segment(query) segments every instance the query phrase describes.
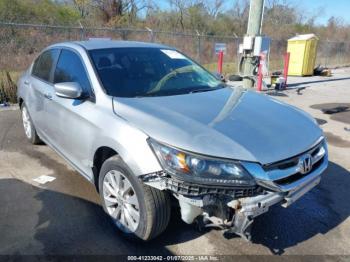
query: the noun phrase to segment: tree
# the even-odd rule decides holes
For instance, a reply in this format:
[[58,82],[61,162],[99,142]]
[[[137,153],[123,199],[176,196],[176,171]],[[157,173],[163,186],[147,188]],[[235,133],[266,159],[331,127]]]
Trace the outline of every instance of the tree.
[[186,0],[169,0],[171,6],[175,7],[175,13],[177,14],[177,18],[176,27],[179,22],[180,25],[183,32],[185,30],[184,19],[185,12],[187,7]]
[[72,0],[73,2],[74,7],[78,10],[79,13],[81,18],[85,18],[89,15],[91,8],[92,5],[91,0]]
[[102,18],[103,22],[107,23],[113,18],[117,17],[121,17],[123,14],[123,1],[121,0],[94,0],[93,3],[96,8],[98,8],[102,15]]
[[205,5],[207,10],[210,15],[211,16],[216,19],[218,14],[221,13],[223,7],[224,1],[225,0],[213,0],[209,1],[205,1]]
[[114,26],[122,25],[126,25],[130,26],[137,22],[138,14],[143,10],[149,7],[151,2],[150,0],[146,1],[147,0],[90,0],[91,2],[90,6],[98,13],[101,19],[103,24]]

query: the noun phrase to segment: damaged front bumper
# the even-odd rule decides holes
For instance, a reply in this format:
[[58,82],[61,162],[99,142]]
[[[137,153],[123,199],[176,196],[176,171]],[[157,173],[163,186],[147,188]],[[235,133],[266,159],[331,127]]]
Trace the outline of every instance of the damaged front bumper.
[[229,232],[237,234],[244,238],[249,240],[251,236],[250,235],[249,227],[252,223],[254,218],[268,211],[270,207],[276,204],[281,203],[282,206],[286,208],[288,207],[302,196],[313,188],[319,183],[321,178],[317,177],[316,179],[312,180],[305,184],[295,191],[286,193],[284,192],[268,192],[265,194],[256,196],[256,197],[237,199],[226,204],[235,210],[235,214],[232,226],[229,230]]
[[[250,229],[255,217],[267,212],[272,205],[280,204],[286,208],[292,204],[318,184],[321,179],[321,175],[327,167],[328,163],[327,148],[325,142],[322,142],[307,152],[295,158],[264,168],[258,164],[250,163],[244,165],[248,172],[254,176],[257,183],[254,187],[224,187],[198,185],[175,179],[163,172],[156,174],[147,175],[142,178],[144,183],[162,190],[169,190],[178,199],[181,211],[182,220],[189,224],[195,221],[202,227],[215,227],[226,230],[226,232],[239,235],[248,241],[251,238]],[[301,161],[304,161],[305,157],[309,157],[311,161],[311,168],[306,172],[302,172],[303,167]]]

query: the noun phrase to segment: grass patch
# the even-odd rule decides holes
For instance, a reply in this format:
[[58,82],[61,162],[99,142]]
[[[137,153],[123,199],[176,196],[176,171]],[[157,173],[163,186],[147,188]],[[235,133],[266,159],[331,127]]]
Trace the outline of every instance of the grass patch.
[[[227,75],[236,74],[237,72],[237,64],[235,63],[223,63],[223,69],[222,67],[223,73],[223,75]],[[217,72],[217,63],[210,63],[206,64],[203,64],[203,67],[207,69],[208,71],[213,72]]]
[[17,81],[21,73],[20,72],[12,71],[0,71],[0,103],[8,102],[11,103],[16,103],[17,101]]

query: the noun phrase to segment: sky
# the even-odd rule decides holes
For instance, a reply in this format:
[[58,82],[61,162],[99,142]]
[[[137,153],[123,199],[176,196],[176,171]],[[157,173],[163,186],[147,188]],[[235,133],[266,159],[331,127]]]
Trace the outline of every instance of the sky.
[[[312,15],[318,13],[320,13],[319,17],[315,21],[316,24],[327,24],[328,19],[333,16],[338,17],[342,19],[345,24],[350,24],[350,0],[283,0],[290,4],[298,7],[302,10],[305,10],[306,15]],[[169,7],[168,0],[154,0],[160,7],[165,9]],[[225,7],[229,8],[235,0],[225,0]],[[266,3],[269,0],[265,0]]]
[[321,14],[317,20],[315,21],[318,23],[322,24],[326,24],[329,18],[333,16],[337,17],[341,17],[345,23],[350,24],[350,0],[305,0],[301,2],[298,1],[300,0],[294,1],[292,0],[289,2],[294,3],[292,2],[300,3],[301,6],[305,6],[308,11],[311,12],[314,10],[321,9]]

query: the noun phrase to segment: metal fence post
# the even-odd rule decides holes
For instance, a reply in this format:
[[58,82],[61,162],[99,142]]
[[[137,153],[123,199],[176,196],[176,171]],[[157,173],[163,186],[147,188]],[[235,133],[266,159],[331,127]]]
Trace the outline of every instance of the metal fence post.
[[325,64],[324,66],[327,67],[328,65],[329,58],[330,54],[330,49],[328,39],[323,43],[325,43],[326,49]]
[[127,34],[125,30],[121,30],[121,34],[122,40],[127,40]]
[[198,30],[196,30],[197,36],[197,60],[199,64],[201,61],[201,36]]
[[237,50],[236,51],[236,56],[237,68],[236,70],[237,74],[241,74],[240,65],[240,54],[239,50],[240,40],[238,37],[235,40],[236,44],[235,46]]
[[152,29],[148,27],[145,27],[145,28],[150,34],[150,42],[154,42],[154,33]]
[[80,26],[80,39],[83,40],[85,39],[85,35],[84,28],[80,21],[78,21]]

